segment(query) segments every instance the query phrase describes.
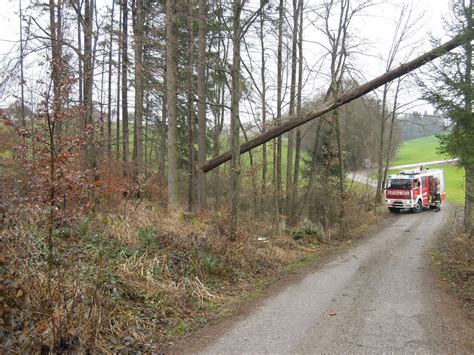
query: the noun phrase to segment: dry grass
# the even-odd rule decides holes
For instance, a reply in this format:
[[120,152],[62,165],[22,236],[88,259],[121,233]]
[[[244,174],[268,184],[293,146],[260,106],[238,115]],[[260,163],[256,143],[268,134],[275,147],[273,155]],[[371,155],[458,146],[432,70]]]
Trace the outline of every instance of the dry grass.
[[[45,242],[46,231],[42,228],[44,216],[39,211],[29,211],[18,219],[21,223],[4,229],[2,239],[6,251],[4,284],[3,314],[5,333],[3,341],[4,350],[26,352],[49,349],[60,352],[71,350],[112,352],[117,351],[155,351],[174,338],[180,336],[209,319],[216,316],[243,295],[255,289],[256,285],[299,257],[314,251],[316,247],[294,242],[291,237],[280,235],[272,238],[269,230],[260,229],[261,233],[255,233],[255,225],[246,222],[237,242],[229,243],[225,236],[227,221],[222,217],[194,218],[187,222],[182,217],[182,212],[163,213],[146,203],[128,208],[127,215],[99,214],[92,219],[85,219],[72,226],[58,228],[55,235],[54,264],[50,280],[48,276],[48,254]],[[264,242],[256,239],[261,235],[267,236]]]
[[[304,223],[288,234],[279,234],[264,220],[250,216],[241,218],[239,237],[236,242],[229,242],[227,235],[228,223],[225,211],[214,214],[208,212],[198,217],[187,216],[181,211],[166,212],[148,202],[122,202],[113,213],[102,213],[55,229],[53,267],[48,278],[48,256],[45,212],[29,210],[16,217],[17,224],[12,224],[2,229],[2,243],[6,252],[2,264],[2,316],[5,333],[1,334],[3,351],[31,352],[41,350],[64,351],[119,352],[156,352],[178,337],[222,314],[227,314],[233,305],[252,293],[286,267],[311,254],[323,253],[325,249],[320,243],[337,244],[341,239],[355,238],[366,230],[366,226],[374,221],[372,214],[360,210],[357,196],[352,196],[347,200],[344,228],[333,226],[329,229]],[[361,212],[366,223],[361,224]]]
[[447,282],[448,290],[455,295],[466,315],[470,320],[474,321],[474,240],[468,238],[459,230],[454,230],[443,238],[436,249],[432,253],[433,258],[443,276],[444,280]]

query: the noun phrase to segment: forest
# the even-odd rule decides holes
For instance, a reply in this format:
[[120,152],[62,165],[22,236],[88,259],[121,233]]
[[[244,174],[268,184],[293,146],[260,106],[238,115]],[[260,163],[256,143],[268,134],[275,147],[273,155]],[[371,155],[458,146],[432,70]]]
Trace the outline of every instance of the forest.
[[[2,304],[2,349],[28,353],[32,351],[145,352],[161,351],[178,338],[216,318],[228,314],[239,300],[257,293],[281,272],[311,261],[356,239],[384,216],[383,190],[391,162],[402,140],[447,128],[440,149],[459,160],[466,172],[465,236],[472,238],[474,221],[474,122],[472,112],[472,3],[456,0],[451,4],[456,21],[443,41],[435,40],[424,52],[416,52],[421,15],[411,0],[386,6],[367,0],[63,0],[33,1],[21,0],[8,3],[15,9],[18,38],[12,50],[0,59],[0,204]],[[394,14],[386,51],[379,60],[380,71],[367,75],[360,69],[360,55],[372,49],[359,28],[375,7],[388,6]],[[421,96],[436,108],[435,116],[410,115]],[[352,172],[372,168],[377,187],[355,181]]]

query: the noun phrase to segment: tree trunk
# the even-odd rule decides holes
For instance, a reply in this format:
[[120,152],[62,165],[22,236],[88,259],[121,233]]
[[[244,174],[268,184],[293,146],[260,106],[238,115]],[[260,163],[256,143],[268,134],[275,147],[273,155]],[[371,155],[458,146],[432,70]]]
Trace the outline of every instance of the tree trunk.
[[382,194],[382,190],[383,186],[382,187],[383,173],[383,159],[385,155],[384,153],[385,141],[385,129],[387,118],[387,109],[386,111],[387,100],[388,84],[385,84],[383,88],[383,92],[381,106],[380,132],[379,139],[378,162],[377,167],[377,184],[375,198],[375,202],[376,204],[380,203]]
[[143,100],[143,60],[144,22],[144,17],[143,0],[134,0],[135,4],[133,18],[135,62],[135,103],[134,126],[134,150],[133,154],[135,166],[134,167],[134,178],[137,182],[138,174],[143,170],[143,135],[142,131],[143,119],[143,111],[144,107]]
[[[78,63],[78,82],[79,102],[79,106],[83,106],[83,86],[84,88],[83,81],[83,68],[82,45],[82,28],[81,17],[77,15],[77,30],[78,50],[78,54],[79,58]],[[77,0],[76,7],[77,5],[77,11],[81,12],[82,8],[82,0]]]
[[[148,177],[148,172],[147,168],[152,158],[151,154],[148,154],[152,151],[149,148],[149,144],[153,144],[153,140],[150,137],[149,125],[150,105],[149,92],[147,89],[146,93],[144,92],[145,97],[144,98],[144,118],[145,126],[144,124],[143,147],[143,169],[144,175]],[[145,52],[144,54],[144,63],[146,63]]]
[[175,27],[175,0],[166,0],[166,27],[167,41],[166,45],[167,59],[167,89],[166,87],[167,97],[168,127],[168,176],[168,207],[173,208],[177,206],[178,200],[177,171],[177,74],[176,55],[178,42]]
[[61,72],[63,68],[62,47],[61,17],[62,7],[62,0],[58,0],[57,4],[54,0],[49,0],[50,20],[51,51],[52,60],[51,63],[51,75],[53,86],[53,99],[52,103],[54,118],[53,124],[55,129],[60,122],[63,102],[62,97],[62,83]]
[[194,209],[194,165],[195,167],[194,158],[194,107],[193,103],[194,89],[194,18],[194,0],[189,0],[188,3],[189,10],[188,17],[188,91],[187,95],[188,135],[188,190],[188,211],[193,213]]
[[84,52],[83,56],[84,58],[84,94],[85,114],[85,118],[84,123],[85,127],[93,123],[92,111],[93,109],[92,105],[93,85],[93,76],[92,55],[93,57],[92,48],[92,35],[93,13],[93,0],[84,0]]
[[468,238],[474,238],[474,166],[470,165],[465,167],[465,212],[464,216],[465,220],[465,232]]
[[[465,166],[465,219],[465,232],[468,238],[472,238],[474,235],[474,165],[472,161]],[[468,126],[464,128],[473,132],[474,118],[472,110],[473,95],[472,76],[472,39],[465,44],[466,59],[465,76],[465,82],[471,84],[470,86],[466,85],[465,94],[465,103],[466,125]],[[470,0],[468,6],[465,11],[467,12],[467,25],[472,34],[474,25],[473,12],[473,0]]]
[[[269,130],[253,138],[241,146],[240,151],[241,154],[262,144],[294,128],[302,125],[362,96],[386,83],[404,75],[456,48],[463,44],[465,40],[461,35],[456,37],[426,53],[370,81],[336,97],[327,100],[305,115],[294,118],[284,122],[280,125]],[[202,168],[205,172],[209,171],[231,159],[231,152],[229,151],[207,162]]]
[[[207,28],[206,19],[207,7],[206,0],[199,0],[199,25],[198,60],[197,64],[198,78],[198,163],[200,167],[205,163],[207,151],[206,132],[206,80],[205,76],[206,56],[206,34]],[[203,210],[207,208],[207,197],[206,174],[199,168],[198,175],[198,206],[199,210]]]
[[308,217],[316,224],[317,218],[317,210],[315,205],[315,201],[317,197],[315,189],[316,189],[317,168],[319,143],[323,121],[319,120],[317,124],[316,132],[316,136],[314,142],[312,154],[310,173],[309,180],[307,188],[306,200],[306,204],[308,211]]
[[[280,0],[279,5],[278,35],[277,64],[277,126],[281,126],[282,106],[282,87],[283,71],[282,73],[283,65],[282,63],[283,59],[282,45],[283,39],[283,32],[284,10],[285,2],[284,0]],[[281,135],[277,135],[277,141],[276,166],[276,170],[277,188],[275,197],[278,201],[277,206],[279,207],[278,214],[282,213],[281,212],[282,206],[281,200],[282,184],[282,139]],[[278,223],[279,223],[279,216],[277,216]]]
[[[293,23],[292,44],[291,67],[290,101],[289,104],[289,116],[292,117],[295,115],[296,89],[297,65],[297,55],[298,33],[298,0],[292,0],[293,8]],[[291,226],[292,223],[291,216],[293,184],[293,153],[295,142],[295,131],[291,129],[288,133],[287,160],[286,196],[286,214],[288,217],[288,221]]]
[[168,86],[167,81],[167,66],[165,61],[163,68],[163,87],[164,89],[161,97],[162,101],[162,118],[159,126],[160,130],[159,132],[160,136],[160,142],[159,157],[158,161],[160,181],[163,187],[167,178],[166,166],[167,152],[167,119],[168,115],[167,104],[167,92],[166,90]]
[[[249,159],[251,176],[252,188],[253,189],[252,196],[252,200],[254,209],[257,209],[258,199],[258,192],[256,175],[256,171],[254,168],[254,160],[253,156],[252,151],[249,151]],[[244,137],[244,139],[247,143],[248,137],[246,132],[239,118],[239,125]]]
[[[94,9],[94,0],[85,0],[84,5],[84,71],[84,93],[85,115],[84,126],[87,130],[89,127],[93,127],[93,96],[94,72],[92,39],[93,37]],[[89,198],[93,200],[95,193],[94,188],[95,184],[94,182],[96,175],[96,157],[94,135],[94,130],[92,130],[87,139],[86,154],[86,158],[87,172],[89,176],[90,187],[89,192]]]
[[[118,40],[117,68],[116,106],[116,136],[115,140],[116,148],[116,158],[119,162],[121,157],[120,152],[121,139],[120,128],[120,111],[121,103],[120,99],[121,87],[122,55],[123,48],[122,33]],[[119,12],[119,31],[123,31],[122,30],[123,7],[120,3]]]
[[337,149],[338,161],[338,165],[339,198],[340,202],[339,209],[339,216],[341,220],[344,216],[344,198],[345,200],[344,192],[345,194],[344,187],[344,165],[342,145],[342,140],[341,136],[342,134],[340,124],[339,111],[340,110],[336,109],[332,111],[333,113],[333,123],[335,128]]
[[383,189],[385,185],[388,173],[388,167],[389,169],[392,148],[393,132],[395,121],[397,115],[398,101],[399,89],[400,91],[401,78],[399,78],[397,84],[391,116],[389,135],[387,145],[387,151],[385,159],[385,164],[382,182],[381,189]]
[[112,62],[113,40],[113,26],[114,18],[115,0],[112,4],[110,23],[109,44],[108,70],[108,87],[107,110],[107,147],[109,158],[111,158],[112,150],[112,112],[111,114],[112,106]]
[[[262,116],[262,133],[265,133],[266,129],[266,64],[265,51],[264,34],[265,12],[264,10],[265,0],[260,0],[260,6],[261,10],[260,15],[260,35],[261,57],[261,75],[262,85],[261,94]],[[267,181],[267,149],[266,144],[262,144],[262,173],[261,192],[261,196],[260,205],[263,206],[265,198]]]
[[[300,116],[302,111],[302,91],[303,69],[303,0],[298,0],[298,15],[299,19],[298,26],[298,78],[297,97],[296,112],[297,116]],[[301,129],[299,126],[296,131],[296,140],[295,157],[292,192],[291,197],[292,199],[290,213],[290,225],[295,225],[297,221],[297,211],[299,179],[299,174],[301,150]]]
[[276,167],[278,159],[277,158],[277,144],[278,144],[277,140],[273,140],[273,166],[272,173],[273,189],[273,193],[274,217],[273,224],[276,231],[278,234],[280,227],[280,214],[279,199],[278,184],[277,171]]
[[121,88],[122,100],[122,159],[124,163],[124,175],[128,177],[128,168],[127,164],[129,159],[129,128],[128,105],[128,67],[129,63],[128,56],[128,8],[127,0],[122,0],[122,63],[122,84]]
[[231,240],[235,240],[237,236],[238,204],[239,197],[240,171],[240,142],[239,127],[240,119],[239,115],[240,87],[240,45],[241,35],[240,26],[241,4],[241,0],[234,0],[233,13],[233,57],[231,73],[232,78],[231,95],[231,149],[232,153],[231,184],[232,189],[231,194],[231,210],[230,233]]
[[[22,1],[20,0],[19,3],[20,33],[20,78],[21,100],[21,124],[23,129],[27,128],[26,127],[25,114],[25,102],[24,87],[25,83],[24,74],[24,54],[23,31],[23,12]],[[25,144],[25,140],[23,137],[23,144]]]

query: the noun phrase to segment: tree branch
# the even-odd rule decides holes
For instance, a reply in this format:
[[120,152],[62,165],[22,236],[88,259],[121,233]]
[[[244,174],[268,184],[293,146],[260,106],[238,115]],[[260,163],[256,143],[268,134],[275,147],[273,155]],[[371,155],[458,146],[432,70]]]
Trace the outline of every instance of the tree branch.
[[[244,153],[292,129],[301,125],[356,99],[381,86],[410,72],[458,47],[471,39],[464,36],[457,36],[449,41],[418,57],[407,63],[403,64],[396,68],[360,86],[333,99],[325,101],[307,114],[303,116],[293,118],[257,136],[240,146],[240,154]],[[231,152],[229,151],[205,163],[201,168],[205,173],[219,166],[225,162],[231,159]]]

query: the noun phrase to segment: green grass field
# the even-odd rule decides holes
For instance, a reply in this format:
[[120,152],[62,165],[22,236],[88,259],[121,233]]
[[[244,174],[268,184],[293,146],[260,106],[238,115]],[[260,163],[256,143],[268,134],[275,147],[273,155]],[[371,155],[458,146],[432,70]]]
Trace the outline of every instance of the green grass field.
[[[396,159],[392,163],[393,166],[415,163],[426,161],[427,162],[432,161],[449,159],[450,158],[437,153],[437,148],[439,144],[438,139],[434,136],[428,136],[403,142],[397,153]],[[465,174],[464,169],[453,165],[442,164],[438,165],[431,165],[430,168],[439,168],[444,170],[447,200],[458,205],[464,205],[464,200],[465,188],[464,182]],[[399,171],[391,171],[389,174],[397,173]]]
[[449,159],[449,157],[437,153],[437,148],[439,144],[438,139],[434,136],[429,136],[416,139],[404,141],[397,152],[396,158],[397,159],[390,164],[394,166],[415,163]]

